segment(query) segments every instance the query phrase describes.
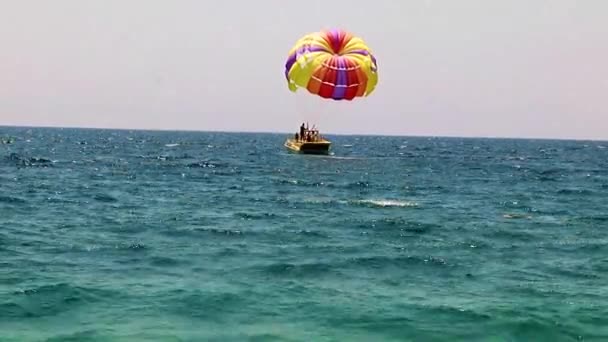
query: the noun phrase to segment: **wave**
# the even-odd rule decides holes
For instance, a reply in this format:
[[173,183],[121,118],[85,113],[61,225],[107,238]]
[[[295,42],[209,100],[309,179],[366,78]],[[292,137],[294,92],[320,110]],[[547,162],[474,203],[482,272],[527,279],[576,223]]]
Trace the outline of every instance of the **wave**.
[[10,196],[0,195],[0,203],[19,204],[24,204],[28,202],[22,198]]
[[167,308],[165,309],[172,313],[181,316],[191,318],[204,319],[210,321],[214,321],[225,315],[246,310],[252,300],[249,298],[253,296],[250,291],[246,291],[235,293],[231,292],[207,290],[189,290],[185,293],[178,291],[167,295],[162,302]]
[[44,285],[15,291],[10,301],[0,304],[0,312],[6,317],[19,318],[23,318],[55,316],[61,313],[69,311],[78,306],[86,306],[105,301],[115,301],[123,296],[119,292],[96,288],[79,286],[67,283],[56,283],[58,284]]
[[356,257],[352,258],[345,262],[344,262],[342,266],[347,267],[354,267],[367,269],[371,268],[376,269],[383,268],[391,266],[402,267],[406,266],[423,265],[438,266],[442,267],[447,266],[451,266],[446,259],[432,256],[423,256],[411,255],[409,256],[398,255],[394,256],[378,256]]
[[78,331],[73,333],[61,334],[56,335],[46,340],[46,342],[68,342],[89,341],[106,340],[109,336],[105,335],[102,331],[100,331],[93,329],[87,329],[89,330]]
[[268,212],[260,213],[237,212],[236,212],[233,216],[242,220],[263,220],[270,219],[285,218],[280,215],[273,213]]
[[5,160],[12,163],[18,167],[41,167],[43,168],[52,167],[55,161],[47,158],[39,157],[25,157],[13,152],[4,158]]
[[261,267],[261,271],[266,274],[273,276],[288,276],[297,277],[320,276],[332,272],[333,267],[330,263],[315,262],[310,263],[302,263],[298,264],[294,263],[274,263]]
[[370,188],[386,190],[392,190],[394,185],[386,184],[374,184],[367,181],[358,181],[341,183],[337,182],[309,181],[298,179],[274,179],[273,183],[281,185],[294,185],[302,187],[319,187],[331,189],[336,189],[357,190],[366,188]]
[[371,269],[399,268],[419,266],[438,267],[449,267],[454,266],[443,258],[432,256],[417,256],[413,255],[409,256],[398,255],[386,256],[377,255],[375,256],[366,256],[345,258],[341,257],[335,257],[335,260],[297,263],[295,262],[278,262],[260,266],[260,264],[251,268],[269,276],[304,278],[309,277],[317,278],[323,276],[330,275],[339,276],[347,272],[363,270],[368,271]]
[[395,231],[398,232],[418,234],[424,234],[442,227],[439,224],[427,223],[399,217],[386,217],[379,219],[373,218],[348,220],[343,223],[346,225],[362,229],[371,229],[375,232],[387,231],[391,232]]
[[353,201],[357,204],[368,205],[376,207],[417,207],[418,203],[411,201],[407,201],[387,199],[366,199],[368,200],[363,200]]
[[328,197],[307,197],[303,198],[295,198],[283,199],[283,201],[294,203],[322,205],[339,205],[356,206],[372,208],[399,208],[418,207],[420,204],[414,201],[393,199],[339,199]]

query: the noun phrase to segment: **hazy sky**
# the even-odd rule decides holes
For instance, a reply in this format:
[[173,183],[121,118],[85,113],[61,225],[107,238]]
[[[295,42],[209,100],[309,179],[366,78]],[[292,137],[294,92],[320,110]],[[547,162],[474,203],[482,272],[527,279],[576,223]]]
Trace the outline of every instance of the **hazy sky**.
[[[233,1],[73,0],[0,0],[0,125],[86,126],[91,127],[295,132],[302,119],[315,119],[324,131],[337,133],[578,138],[608,139],[608,1],[604,0],[416,0],[325,0],[288,1],[282,0]],[[341,27],[363,37],[378,58],[379,84],[372,96],[349,103],[318,99],[309,94],[288,92],[283,73],[287,52],[301,35],[327,27]]]

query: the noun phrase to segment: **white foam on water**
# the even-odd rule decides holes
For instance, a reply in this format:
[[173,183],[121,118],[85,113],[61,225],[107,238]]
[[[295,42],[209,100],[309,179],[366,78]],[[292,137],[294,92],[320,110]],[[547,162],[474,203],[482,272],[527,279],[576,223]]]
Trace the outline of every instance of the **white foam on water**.
[[358,203],[375,205],[375,206],[386,207],[413,207],[418,206],[418,203],[411,201],[407,201],[387,199],[369,199],[367,200],[362,200],[358,201]]

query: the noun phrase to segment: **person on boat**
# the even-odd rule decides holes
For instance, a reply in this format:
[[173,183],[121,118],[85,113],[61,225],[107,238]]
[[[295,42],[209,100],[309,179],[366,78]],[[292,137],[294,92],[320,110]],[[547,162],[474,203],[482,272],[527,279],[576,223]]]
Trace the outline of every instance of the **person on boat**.
[[302,123],[302,125],[300,127],[300,135],[299,135],[301,139],[304,139],[304,137],[306,129],[304,123]]

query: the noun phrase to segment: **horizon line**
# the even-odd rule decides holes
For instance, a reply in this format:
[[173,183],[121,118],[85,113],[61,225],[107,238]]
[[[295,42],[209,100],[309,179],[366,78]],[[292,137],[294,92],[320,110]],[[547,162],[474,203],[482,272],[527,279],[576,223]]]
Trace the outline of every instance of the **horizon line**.
[[[80,129],[85,130],[122,131],[177,132],[208,133],[245,134],[294,134],[286,131],[258,131],[254,130],[248,131],[213,129],[208,130],[200,129],[176,128],[132,128],[124,127],[120,128],[101,126],[84,126],[40,125],[22,125],[0,124],[0,128],[22,128],[63,129]],[[608,139],[600,138],[560,138],[538,137],[489,136],[451,135],[406,134],[386,133],[338,133],[326,132],[322,135],[345,136],[359,136],[382,137],[424,138],[440,138],[463,139],[485,139],[508,140],[531,140],[576,141],[608,142]]]

